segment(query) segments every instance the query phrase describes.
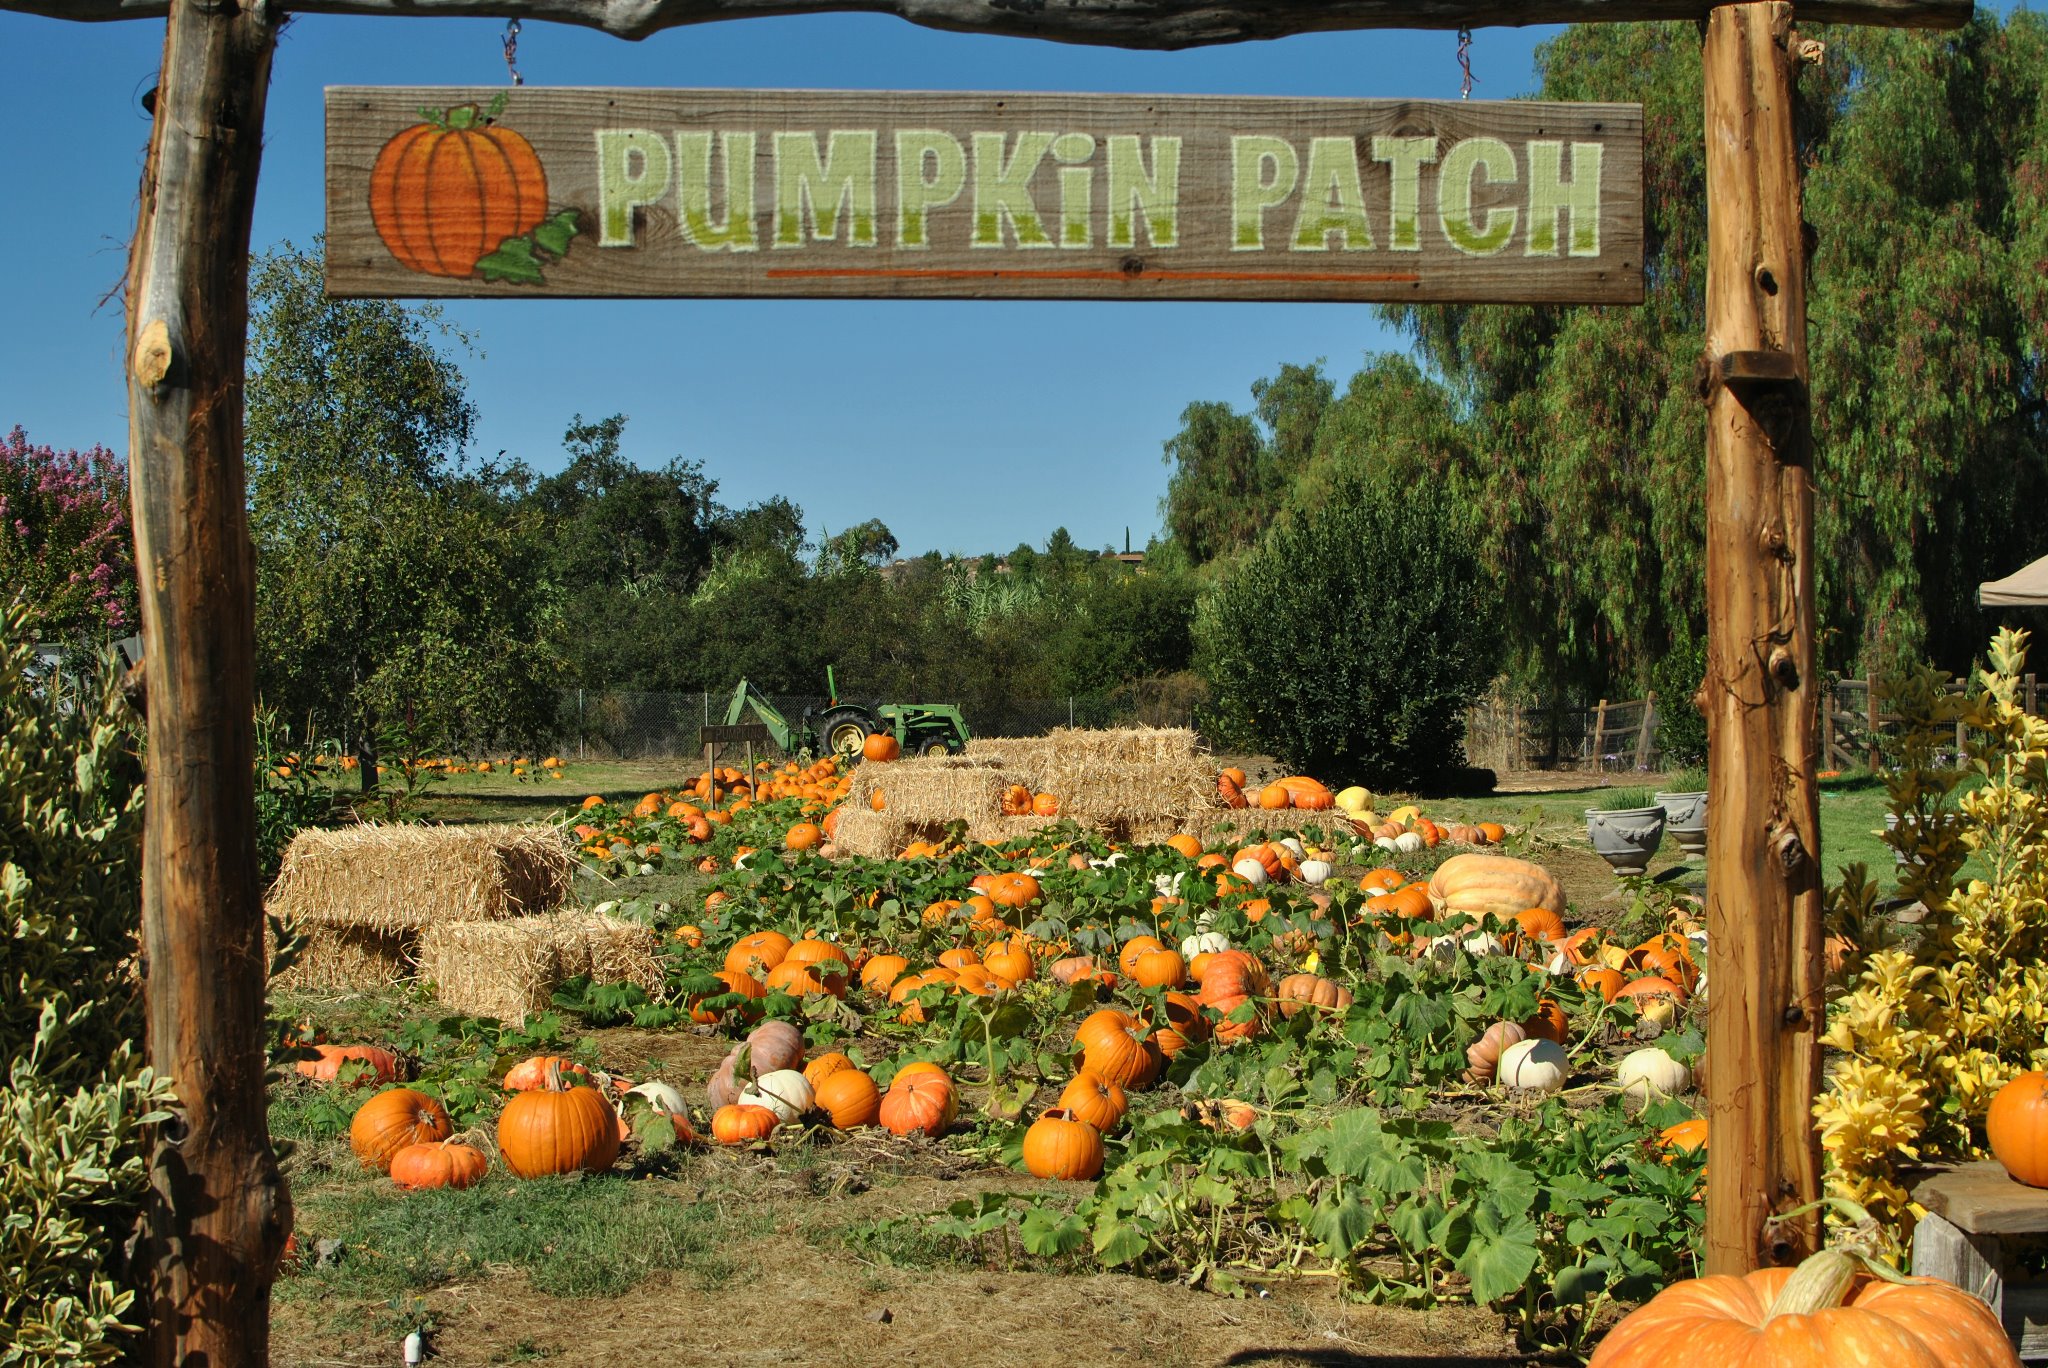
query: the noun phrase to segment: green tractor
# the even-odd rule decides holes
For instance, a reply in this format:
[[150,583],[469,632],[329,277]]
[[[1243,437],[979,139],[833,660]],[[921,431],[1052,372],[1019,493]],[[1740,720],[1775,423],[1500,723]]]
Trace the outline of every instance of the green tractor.
[[724,719],[727,726],[741,723],[749,711],[767,728],[772,739],[786,754],[808,753],[812,758],[835,753],[843,759],[859,760],[867,736],[882,731],[894,736],[905,756],[930,756],[963,751],[969,740],[969,730],[956,704],[880,704],[873,709],[839,700],[831,667],[827,667],[828,701],[823,710],[808,708],[794,725],[744,678],[733,691]]

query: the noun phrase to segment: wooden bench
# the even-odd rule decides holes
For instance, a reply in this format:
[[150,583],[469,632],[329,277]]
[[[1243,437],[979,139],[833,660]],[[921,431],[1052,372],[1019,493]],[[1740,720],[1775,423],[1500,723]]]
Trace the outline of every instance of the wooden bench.
[[1928,1211],[1915,1228],[1912,1269],[1915,1274],[1941,1278],[1981,1298],[1999,1315],[2023,1360],[2048,1360],[2048,1281],[2013,1270],[2013,1243],[2027,1237],[2048,1237],[2048,1189],[2035,1189],[2014,1181],[1997,1162],[1985,1161],[1931,1171],[1913,1186],[1912,1198]]

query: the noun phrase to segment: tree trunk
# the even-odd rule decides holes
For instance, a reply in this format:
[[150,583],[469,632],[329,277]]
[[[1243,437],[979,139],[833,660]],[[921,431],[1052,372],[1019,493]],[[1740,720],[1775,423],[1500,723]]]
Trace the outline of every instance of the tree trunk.
[[1727,1274],[1795,1260],[1815,1248],[1820,1222],[1812,1214],[1782,1225],[1772,1216],[1818,1197],[1820,1154],[1810,1107],[1820,1079],[1822,882],[1813,747],[1820,680],[1815,668],[1810,417],[1806,403],[1805,274],[1792,89],[1797,45],[1789,3],[1743,3],[1714,10],[1704,46],[1709,250],[1704,378],[1709,396],[1706,590],[1710,657],[1703,691],[1709,728],[1708,913],[1711,988],[1708,1027],[1712,1161],[1707,1208],[1707,1271]]
[[157,1132],[152,1160],[148,1334],[151,1361],[228,1368],[267,1363],[270,1286],[290,1222],[290,1202],[267,1134],[264,1079],[266,978],[254,819],[253,559],[246,519],[242,441],[247,255],[276,22],[259,4],[179,2],[171,10],[127,288],[132,503],[144,638],[148,738],[143,923],[150,1063],[175,1083],[179,1114]]

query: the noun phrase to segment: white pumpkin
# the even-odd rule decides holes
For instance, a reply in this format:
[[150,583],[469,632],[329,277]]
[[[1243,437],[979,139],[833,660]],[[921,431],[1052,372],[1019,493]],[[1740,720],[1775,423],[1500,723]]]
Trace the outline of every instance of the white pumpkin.
[[793,1069],[772,1071],[755,1080],[740,1096],[739,1104],[763,1106],[775,1113],[781,1123],[793,1123],[813,1106],[813,1089],[801,1072]]
[[1368,809],[1371,801],[1371,794],[1361,786],[1353,785],[1340,790],[1334,797],[1335,806],[1349,813],[1355,813]]
[[1447,963],[1455,959],[1457,946],[1457,937],[1444,935],[1432,938],[1425,944],[1422,954]]
[[1303,882],[1312,886],[1319,886],[1326,882],[1333,871],[1333,866],[1325,860],[1311,858],[1302,860],[1299,866],[1299,873]]
[[650,1081],[631,1087],[626,1095],[644,1097],[655,1111],[678,1114],[686,1112],[685,1100],[680,1092],[668,1084],[658,1081]]
[[1207,953],[1219,953],[1230,948],[1229,941],[1224,934],[1212,931],[1200,931],[1183,939],[1180,952],[1184,961],[1192,961],[1196,956]]
[[1298,838],[1292,837],[1283,838],[1279,843],[1293,854],[1297,861],[1307,858],[1307,852]]
[[1562,1090],[1567,1075],[1568,1059],[1562,1047],[1547,1039],[1533,1038],[1511,1045],[1502,1053],[1497,1068],[1497,1079],[1506,1086],[1527,1091],[1553,1093]]
[[1616,1069],[1616,1082],[1626,1097],[1643,1104],[1682,1093],[1691,1085],[1690,1069],[1661,1048],[1652,1046],[1636,1050],[1622,1059]]
[[1399,849],[1394,838],[1382,836],[1376,838],[1374,842],[1375,848],[1398,853]]
[[1115,868],[1121,864],[1125,857],[1122,851],[1117,851],[1101,859],[1094,859],[1089,861],[1090,867],[1096,869]]
[[1163,898],[1174,898],[1179,896],[1180,889],[1185,876],[1185,871],[1169,875],[1163,874],[1154,877],[1153,886],[1156,894]]
[[1248,856],[1237,861],[1232,867],[1232,872],[1252,886],[1257,887],[1265,884],[1268,878],[1266,869],[1259,861]]
[[1481,933],[1467,937],[1462,943],[1468,953],[1477,957],[1481,957],[1503,953],[1504,949],[1502,942],[1490,933]]
[[1411,831],[1405,831],[1393,838],[1394,848],[1400,853],[1414,853],[1425,849],[1425,839],[1418,833]]

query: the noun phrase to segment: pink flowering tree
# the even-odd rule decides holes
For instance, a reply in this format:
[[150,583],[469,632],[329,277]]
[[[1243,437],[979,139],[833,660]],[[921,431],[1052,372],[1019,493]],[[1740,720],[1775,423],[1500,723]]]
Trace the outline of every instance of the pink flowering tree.
[[126,463],[98,444],[84,452],[32,445],[18,424],[0,440],[0,578],[1,592],[18,594],[38,612],[38,631],[49,639],[102,640],[138,630]]

